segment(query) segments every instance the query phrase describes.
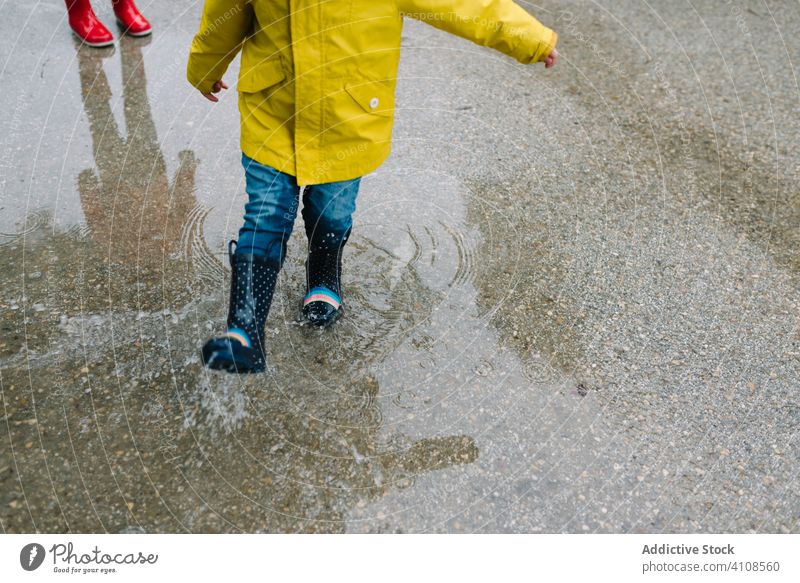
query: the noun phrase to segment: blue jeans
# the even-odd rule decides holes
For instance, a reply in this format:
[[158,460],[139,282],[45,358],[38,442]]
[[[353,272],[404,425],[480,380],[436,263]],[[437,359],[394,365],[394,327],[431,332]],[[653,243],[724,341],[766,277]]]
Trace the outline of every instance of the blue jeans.
[[[287,243],[292,231],[299,204],[300,188],[297,184],[295,177],[259,163],[243,154],[242,161],[246,175],[246,190],[250,199],[245,207],[244,223],[239,232],[237,252],[259,255],[279,264],[285,259]],[[342,247],[350,234],[360,182],[359,178],[353,180],[306,186],[303,193],[303,205],[302,214],[309,243],[313,247],[333,250]]]

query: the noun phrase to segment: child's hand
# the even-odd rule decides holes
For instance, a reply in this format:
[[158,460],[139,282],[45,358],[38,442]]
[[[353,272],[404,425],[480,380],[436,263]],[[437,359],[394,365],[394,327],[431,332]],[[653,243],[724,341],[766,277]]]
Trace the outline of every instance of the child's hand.
[[227,85],[224,81],[220,80],[215,82],[212,88],[211,92],[201,94],[207,99],[215,103],[219,101],[218,97],[214,94],[219,92],[223,89],[228,89]]
[[557,50],[553,49],[551,53],[546,57],[544,61],[546,69],[554,66],[558,60],[559,54]]

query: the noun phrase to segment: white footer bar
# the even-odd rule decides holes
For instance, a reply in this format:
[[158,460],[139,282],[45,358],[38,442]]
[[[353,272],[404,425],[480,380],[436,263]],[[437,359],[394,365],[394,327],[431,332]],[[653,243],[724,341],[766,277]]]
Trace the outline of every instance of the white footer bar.
[[245,578],[261,581],[389,582],[450,581],[548,582],[555,581],[659,581],[800,581],[800,535],[37,535],[0,535],[0,581],[100,580],[105,581],[238,581]]

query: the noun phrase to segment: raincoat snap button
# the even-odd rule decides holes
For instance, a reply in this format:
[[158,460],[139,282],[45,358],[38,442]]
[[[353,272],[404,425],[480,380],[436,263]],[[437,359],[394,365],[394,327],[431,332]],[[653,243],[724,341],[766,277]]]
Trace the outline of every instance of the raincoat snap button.
[[379,103],[379,99],[377,97],[373,97],[370,101],[369,104],[370,108],[374,110],[378,107]]

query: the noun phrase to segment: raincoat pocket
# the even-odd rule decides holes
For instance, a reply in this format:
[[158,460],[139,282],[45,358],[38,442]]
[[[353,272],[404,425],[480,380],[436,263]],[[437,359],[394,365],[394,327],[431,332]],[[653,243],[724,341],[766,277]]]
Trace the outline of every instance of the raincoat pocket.
[[349,82],[345,84],[344,89],[350,96],[366,112],[379,116],[392,117],[394,110],[394,96],[393,91],[381,82],[369,81],[367,82]]
[[286,75],[280,59],[276,58],[260,62],[254,66],[248,67],[242,66],[238,82],[238,91],[242,93],[256,93],[267,89],[277,84],[285,79]]

